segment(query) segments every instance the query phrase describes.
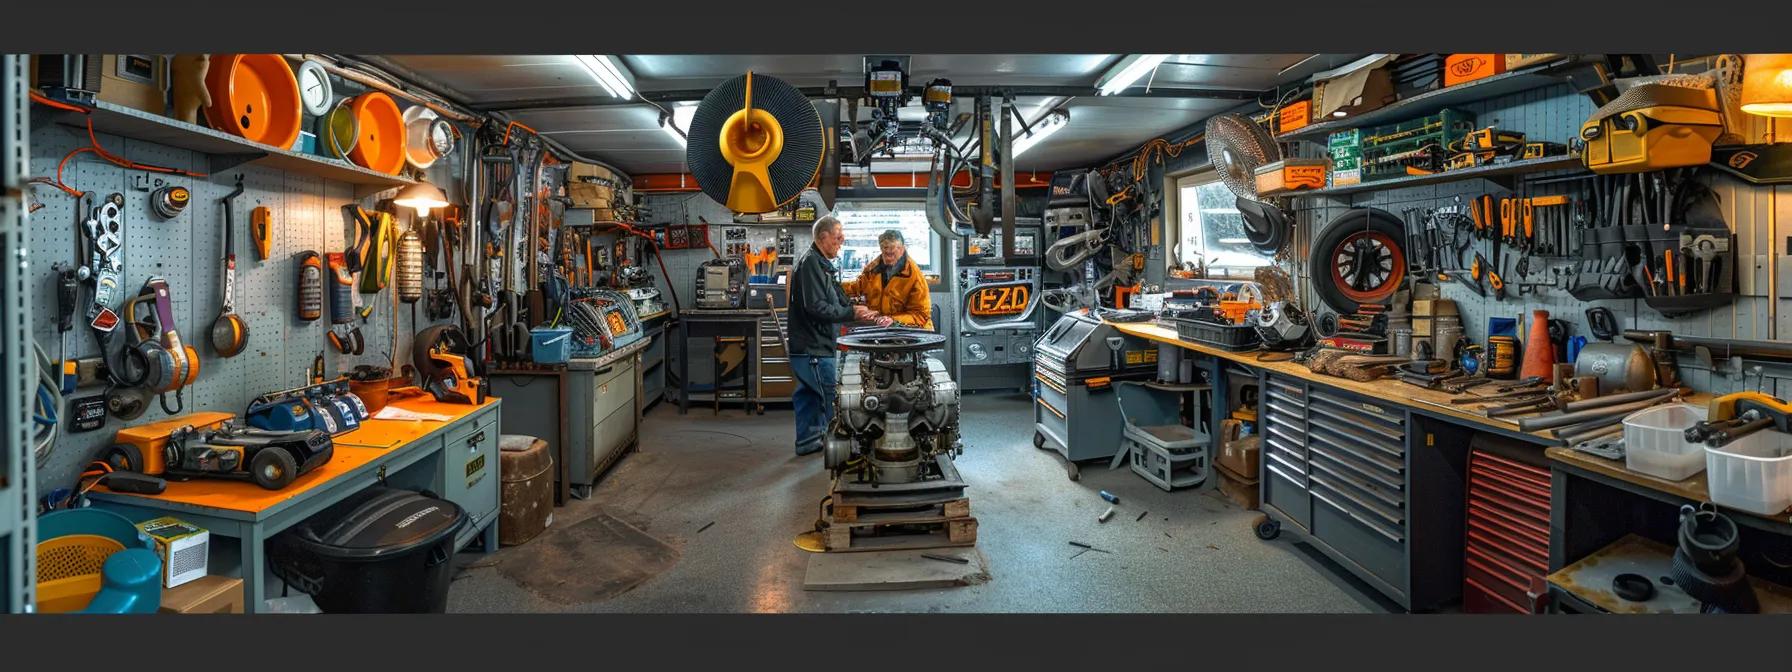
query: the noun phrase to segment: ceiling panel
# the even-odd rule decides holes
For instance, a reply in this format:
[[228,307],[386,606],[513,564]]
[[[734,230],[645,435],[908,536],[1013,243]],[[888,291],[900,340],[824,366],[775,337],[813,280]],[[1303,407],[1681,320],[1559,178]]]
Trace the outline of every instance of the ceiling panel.
[[[1019,170],[1051,170],[1085,166],[1137,147],[1148,140],[1194,125],[1210,115],[1239,105],[1237,101],[1167,97],[1079,97],[1069,101],[1070,125],[1019,158]],[[402,55],[385,58],[463,102],[475,105],[534,99],[605,96],[587,72],[568,55],[455,56]],[[657,127],[661,111],[649,105],[632,104],[524,111],[511,115],[576,152],[636,174],[683,171],[684,147]],[[621,57],[643,91],[703,90],[750,69],[800,86],[857,85],[862,81],[862,54],[829,55],[631,55]],[[960,86],[1090,86],[1122,57],[1111,54],[1034,54],[1012,55],[945,54],[912,56],[910,69],[911,85],[942,75]],[[1264,90],[1300,77],[1306,70],[1348,60],[1350,55],[1328,55],[1306,64],[1307,54],[1174,54],[1153,74],[1153,89],[1201,87]],[[1023,97],[1019,107],[1032,119],[1042,98]],[[956,101],[954,113],[971,111],[970,100]],[[869,119],[868,110],[860,109],[861,119]],[[1281,72],[1297,65],[1286,77]]]

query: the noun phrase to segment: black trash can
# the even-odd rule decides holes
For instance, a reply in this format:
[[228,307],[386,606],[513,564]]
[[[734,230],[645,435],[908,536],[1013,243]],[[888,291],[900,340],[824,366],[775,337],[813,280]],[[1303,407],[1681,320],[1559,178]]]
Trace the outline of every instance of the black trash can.
[[330,507],[274,537],[268,545],[271,568],[288,586],[310,595],[321,610],[327,613],[443,613],[452,576],[453,546],[458,530],[469,521],[466,513],[454,503],[414,491],[374,487]]

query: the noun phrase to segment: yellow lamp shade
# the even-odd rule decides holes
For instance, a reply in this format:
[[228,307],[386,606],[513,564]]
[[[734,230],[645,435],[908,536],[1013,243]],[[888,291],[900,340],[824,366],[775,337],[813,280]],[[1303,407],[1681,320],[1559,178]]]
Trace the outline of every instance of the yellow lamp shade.
[[1744,73],[1741,95],[1741,108],[1745,113],[1773,117],[1792,117],[1792,54],[1750,54],[1745,57]]

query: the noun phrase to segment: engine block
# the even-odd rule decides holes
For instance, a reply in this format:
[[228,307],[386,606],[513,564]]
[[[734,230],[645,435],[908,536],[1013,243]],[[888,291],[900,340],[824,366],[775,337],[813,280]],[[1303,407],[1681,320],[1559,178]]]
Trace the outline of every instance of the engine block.
[[887,483],[912,482],[939,477],[935,456],[962,453],[959,437],[959,390],[942,362],[924,351],[939,347],[945,339],[934,333],[909,330],[884,330],[840,339],[848,350],[839,368],[834,415],[826,443],[825,464],[832,471],[864,481]]

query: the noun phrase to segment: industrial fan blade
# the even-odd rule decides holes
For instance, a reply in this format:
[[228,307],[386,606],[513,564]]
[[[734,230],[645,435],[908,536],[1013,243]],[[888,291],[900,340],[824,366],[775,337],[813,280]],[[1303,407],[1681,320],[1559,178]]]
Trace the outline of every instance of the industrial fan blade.
[[824,128],[819,113],[802,93],[782,80],[749,72],[713,88],[700,103],[690,123],[687,144],[687,166],[704,193],[738,213],[771,212],[793,201],[820,174],[825,148]]

